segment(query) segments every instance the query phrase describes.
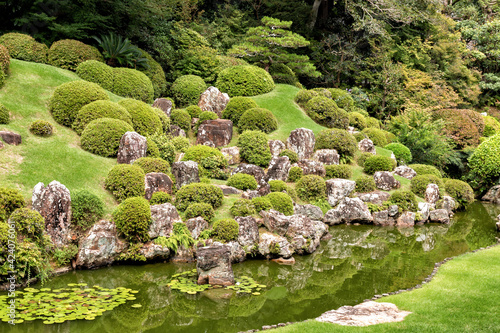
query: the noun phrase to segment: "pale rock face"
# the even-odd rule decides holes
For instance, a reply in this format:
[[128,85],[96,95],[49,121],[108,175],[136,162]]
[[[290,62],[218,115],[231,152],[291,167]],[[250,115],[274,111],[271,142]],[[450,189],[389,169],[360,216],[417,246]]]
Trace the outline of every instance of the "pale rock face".
[[238,147],[234,146],[234,147],[221,148],[221,153],[225,156],[228,161],[228,164],[231,165],[239,164],[240,162],[240,151]]
[[418,205],[419,212],[422,218],[418,221],[416,222],[427,222],[429,218],[430,214],[430,210],[432,206],[432,205],[426,202],[425,203],[421,202],[419,202]]
[[266,177],[266,181],[277,180],[287,181],[289,171],[291,167],[291,164],[287,155],[282,157],[276,157],[271,160],[269,166]]
[[153,194],[160,191],[165,192],[169,194],[172,194],[173,183],[169,176],[163,173],[149,173],[145,175],[145,199],[150,200]]
[[344,223],[370,223],[374,220],[366,204],[358,198],[353,198],[345,197],[335,208],[328,211],[325,215],[323,221],[324,222],[330,225],[334,225]]
[[377,188],[378,188],[382,190],[388,191],[399,188],[401,184],[399,181],[395,179],[391,172],[385,171],[378,171],[374,173],[374,178]]
[[450,223],[450,220],[448,212],[446,209],[438,209],[430,211],[430,216],[429,218],[430,222],[447,224]]
[[264,232],[259,235],[258,252],[263,256],[269,258],[275,256],[279,256],[285,258],[290,258],[293,253],[293,249],[291,245],[285,237],[281,236],[268,232]]
[[147,145],[147,139],[143,136],[135,132],[126,132],[122,137],[120,141],[117,158],[117,164],[132,164],[136,160],[142,157],[146,157]]
[[149,237],[152,239],[162,236],[169,237],[173,229],[173,224],[177,222],[183,222],[179,215],[176,207],[169,203],[165,203],[160,205],[154,205],[150,207],[152,223],[151,224],[148,233]]
[[314,152],[315,141],[315,137],[313,131],[308,129],[303,128],[299,128],[292,131],[289,136],[286,144],[288,149],[295,151],[298,155],[300,159],[306,159],[311,158]]
[[413,178],[418,174],[411,168],[407,166],[399,166],[395,168],[394,173],[395,174],[400,176],[411,180]]
[[206,221],[201,217],[195,217],[197,218],[192,218],[188,220],[185,222],[187,227],[190,231],[193,238],[197,240],[201,233],[201,232],[208,228],[209,226],[208,222]]
[[172,108],[173,106],[172,102],[170,100],[163,98],[157,98],[154,102],[152,106],[153,107],[159,108],[161,110],[169,117],[170,117]]
[[390,193],[378,190],[376,190],[376,191],[364,193],[359,193],[355,194],[365,203],[369,202],[373,204],[380,205],[382,204],[390,198]]
[[495,204],[500,204],[500,185],[496,185],[492,187],[487,191],[487,193],[480,199],[483,201],[487,201],[491,202]]
[[295,214],[302,215],[304,215],[308,217],[312,220],[322,221],[324,215],[321,209],[318,207],[314,205],[309,204],[303,205],[294,204],[294,210]]
[[326,181],[326,185],[328,202],[333,208],[342,200],[346,197],[350,195],[354,190],[357,182],[353,181],[344,179],[330,179]]
[[226,107],[230,99],[227,93],[222,93],[215,87],[211,86],[201,94],[200,99],[197,105],[204,111],[208,111],[216,113],[219,118],[222,116],[222,112]]
[[415,219],[416,215],[414,212],[404,212],[397,220],[397,226],[400,227],[413,227],[415,223]]
[[301,168],[303,172],[303,175],[316,175],[321,177],[325,177],[326,175],[326,170],[324,165],[320,162],[312,160],[306,159],[300,159],[297,164],[296,162],[293,166],[297,166]]
[[279,155],[282,151],[286,149],[286,147],[284,143],[280,140],[270,140],[269,139],[268,144],[270,148],[271,154],[273,158],[279,157]]
[[325,165],[337,165],[339,164],[340,156],[336,150],[334,149],[320,149],[315,152],[312,158],[312,159],[322,163]]
[[255,218],[250,216],[245,217],[236,217],[235,219],[239,226],[239,233],[237,241],[246,252],[253,252],[254,247],[258,244],[259,240],[259,233],[258,226],[257,222]]
[[233,132],[233,124],[231,120],[221,119],[216,119],[214,120],[206,120],[202,122],[198,129],[197,138],[197,144],[209,145],[213,147],[221,147],[229,144],[232,138]]
[[181,188],[182,186],[187,185],[193,183],[197,183],[200,181],[199,174],[198,163],[193,161],[181,161],[173,163],[172,168],[172,173],[176,180],[176,185],[177,189]]
[[164,247],[153,242],[149,242],[145,244],[144,244],[142,248],[138,252],[143,255],[148,261],[157,260],[166,260],[168,259],[170,255],[170,251],[168,247]]
[[439,189],[438,185],[434,184],[428,184],[425,193],[425,201],[431,204],[435,204],[439,199],[440,198]]
[[365,138],[358,143],[358,147],[361,152],[365,152],[370,153],[374,155],[376,154],[376,149],[371,139]]
[[234,276],[231,263],[231,249],[229,246],[216,242],[213,245],[199,248],[197,249],[196,258],[197,263],[198,283],[199,284],[221,285],[225,286],[234,284]]

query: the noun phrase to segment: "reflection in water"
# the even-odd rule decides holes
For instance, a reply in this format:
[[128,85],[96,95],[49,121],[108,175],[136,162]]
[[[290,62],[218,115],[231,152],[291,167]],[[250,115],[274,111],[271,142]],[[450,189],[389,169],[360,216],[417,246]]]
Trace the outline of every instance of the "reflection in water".
[[122,286],[139,290],[136,302],[142,304],[143,308],[135,309],[129,307],[132,303],[121,306],[94,321],[78,321],[52,325],[44,325],[39,322],[17,325],[13,328],[6,324],[0,324],[0,332],[47,333],[79,332],[83,333],[128,332],[235,332],[282,322],[302,320],[319,316],[323,312],[345,305],[354,305],[374,295],[410,287],[419,283],[432,271],[434,264],[445,258],[495,243],[496,236],[494,219],[500,210],[498,206],[474,203],[467,212],[457,214],[450,225],[427,225],[420,227],[401,229],[386,227],[358,226],[336,226],[329,229],[334,238],[326,242],[313,254],[297,258],[294,266],[283,266],[263,260],[252,260],[232,266],[236,276],[248,275],[269,288],[260,296],[235,296],[228,298],[217,292],[188,295],[175,291],[170,291],[166,284],[173,274],[194,268],[194,264],[159,264],[139,266],[118,266],[92,271],[77,271],[55,278],[45,285],[50,288],[60,288],[69,283],[84,283],[111,288]]

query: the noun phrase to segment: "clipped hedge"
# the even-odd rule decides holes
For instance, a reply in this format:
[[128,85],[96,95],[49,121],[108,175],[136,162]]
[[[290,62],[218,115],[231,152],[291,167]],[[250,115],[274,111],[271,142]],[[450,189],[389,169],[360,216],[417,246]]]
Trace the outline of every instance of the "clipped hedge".
[[267,109],[263,108],[253,108],[248,110],[243,114],[239,120],[238,125],[238,130],[240,134],[246,130],[257,130],[265,133],[269,133],[275,131],[278,127],[278,122],[276,116],[272,112]]
[[385,131],[375,128],[365,128],[362,132],[367,135],[369,139],[373,142],[375,146],[383,147],[387,145],[388,143]]
[[377,119],[373,117],[366,117],[366,124],[367,128],[373,128],[380,129],[380,121]]
[[25,207],[26,203],[22,194],[19,190],[2,187],[0,187],[0,221],[6,221],[14,210]]
[[51,46],[48,52],[48,63],[53,66],[76,71],[78,65],[88,60],[104,61],[103,57],[99,51],[95,47],[88,45],[76,40],[68,39],[54,42]]
[[308,101],[317,96],[321,96],[320,95],[317,91],[304,89],[302,89],[298,91],[294,98],[294,101],[300,105],[302,106],[306,104]]
[[426,174],[424,175],[418,175],[411,179],[410,187],[412,192],[419,196],[423,198],[425,194],[427,186],[432,183],[438,185],[441,194],[443,193],[445,188],[442,180],[436,176],[431,174]]
[[108,100],[100,100],[89,103],[81,108],[76,116],[74,121],[72,127],[78,135],[81,135],[87,125],[94,120],[101,118],[109,118],[121,120],[128,124],[132,126],[132,122],[131,117],[128,111],[122,106],[116,103],[112,102]]
[[288,157],[291,164],[297,163],[299,159],[298,154],[294,151],[290,149],[285,149],[278,155],[281,157],[286,156]]
[[197,105],[191,105],[187,107],[186,106],[185,110],[191,117],[192,118],[199,118],[201,113],[203,112],[199,106]]
[[48,51],[48,47],[44,44],[36,42],[34,38],[28,35],[20,33],[8,33],[0,36],[0,43],[8,49],[11,58],[16,59],[32,62],[43,63],[47,63]]
[[284,214],[285,215],[289,216],[294,214],[294,211],[293,202],[291,198],[288,194],[280,192],[273,192],[265,196],[270,202],[272,206],[273,209],[278,211]]
[[228,93],[229,97],[238,96],[254,96],[266,93],[272,91],[275,87],[274,81],[269,73],[263,69],[255,66],[247,65],[235,66],[227,68],[220,72],[215,85],[220,91]]
[[345,164],[342,164],[338,165],[327,165],[325,166],[326,174],[325,179],[334,179],[332,178],[348,179],[352,177],[352,172],[353,174],[352,167],[349,165]]
[[161,65],[153,59],[151,55],[142,49],[138,49],[141,51],[143,58],[144,56],[147,60],[148,69],[140,69],[150,80],[153,86],[154,92],[154,98],[158,98],[164,95],[166,91],[167,84],[165,74],[163,69]]
[[364,167],[364,164],[367,159],[373,156],[373,154],[366,152],[361,152],[357,155],[356,160],[357,163],[359,165],[357,166]]
[[335,88],[328,88],[328,90],[331,94],[332,101],[333,100],[334,100],[338,107],[343,109],[347,111],[352,111],[354,108],[354,101],[350,94],[346,91],[341,89]]
[[483,119],[485,127],[484,129],[483,136],[485,137],[489,137],[494,135],[500,132],[500,123],[495,117],[489,116],[484,116]]
[[10,113],[9,109],[2,104],[0,102],[0,124],[8,124],[10,121]]
[[356,140],[350,133],[345,130],[341,129],[329,129],[323,130],[316,136],[315,150],[324,149],[335,149],[339,154],[341,158],[349,160],[353,158],[355,153],[357,149],[357,144]]
[[113,157],[117,156],[118,150],[122,136],[127,132],[133,131],[133,127],[121,120],[108,118],[101,118],[94,120],[87,125],[81,136],[81,147],[85,150],[104,157]]
[[174,163],[176,154],[175,153],[175,148],[171,141],[166,135],[160,134],[155,134],[148,137],[148,139],[149,139],[155,143],[158,149],[159,153],[159,157],[166,161],[171,165]]
[[213,208],[210,204],[206,203],[193,203],[188,206],[185,212],[185,219],[187,220],[192,218],[201,217],[206,221],[210,223],[215,216],[215,213]]
[[175,151],[180,152],[185,152],[187,148],[191,147],[190,146],[190,143],[188,138],[180,136],[172,138],[171,143],[174,145]]
[[175,109],[171,111],[171,121],[172,125],[176,125],[180,127],[182,129],[187,132],[191,129],[191,117],[187,111],[183,109]]
[[296,190],[299,197],[300,198],[305,201],[310,201],[315,200],[322,199],[326,197],[326,185],[325,181],[322,177],[315,175],[305,175],[298,180],[296,186]]
[[413,169],[417,174],[418,175],[422,175],[431,174],[436,176],[437,177],[441,178],[442,176],[441,172],[435,167],[431,165],[419,164],[410,164],[409,167]]
[[[10,57],[8,49],[4,46],[0,44],[0,72],[3,72],[3,74],[8,75],[10,71]],[[0,85],[1,87],[1,83]]]
[[139,167],[143,170],[145,174],[152,173],[161,173],[168,174],[170,171],[170,166],[168,162],[160,158],[150,157],[141,157],[133,162],[133,165],[135,165]]
[[113,77],[114,83],[112,92],[120,96],[136,99],[148,103],[152,103],[154,98],[154,88],[149,78],[143,73],[137,70],[128,68],[113,68]]
[[374,178],[371,176],[366,175],[362,175],[357,179],[356,180],[356,184],[355,191],[358,192],[362,193],[371,192],[376,190],[376,184]]
[[200,164],[203,159],[210,157],[220,157],[224,158],[223,154],[218,149],[211,147],[203,145],[195,145],[197,146],[192,146],[185,150],[185,153],[181,161],[194,161]]
[[160,157],[160,153],[158,148],[155,142],[148,137],[146,138],[147,142],[147,148],[146,155],[147,157],[158,158]]
[[149,202],[145,199],[141,197],[133,197],[127,199],[120,204],[113,213],[113,219],[119,232],[124,235],[127,241],[137,243],[147,242],[149,239],[148,231],[151,224],[151,214]]
[[256,197],[251,200],[253,205],[254,205],[256,212],[258,213],[262,211],[267,211],[271,209],[272,209],[272,205],[268,197]]
[[258,184],[254,177],[250,175],[241,173],[236,173],[228,178],[227,185],[231,186],[244,191],[249,190],[256,190],[258,186]]
[[480,144],[469,159],[469,167],[472,173],[477,177],[479,177],[484,185],[489,186],[496,182],[500,174],[500,134],[496,134]]
[[234,216],[248,216],[252,215],[256,213],[255,207],[252,202],[251,200],[243,198],[242,198],[235,201],[230,209],[230,213]]
[[230,119],[233,123],[234,126],[238,126],[239,121],[242,115],[249,109],[258,108],[257,103],[252,99],[248,97],[237,96],[230,99],[226,107],[222,113],[222,119]]
[[162,191],[157,191],[159,192],[154,192],[151,197],[150,202],[149,200],[150,205],[158,205],[166,203],[172,203],[172,199],[171,195],[167,193]]
[[396,159],[399,165],[406,165],[412,160],[412,156],[411,151],[407,147],[400,143],[391,143],[387,145],[384,148],[393,152]]
[[10,216],[9,220],[15,224],[15,228],[17,233],[36,239],[40,239],[43,235],[45,231],[45,221],[41,214],[38,212],[29,208],[18,208],[14,210]]
[[398,190],[394,192],[393,192],[390,197],[388,201],[390,204],[394,204],[396,205],[404,211],[411,211],[416,212],[418,209],[418,203],[416,199],[415,195],[412,191],[404,190]]
[[71,219],[71,223],[84,229],[84,230],[89,228],[104,216],[104,203],[99,197],[92,193],[86,190],[81,190],[71,195],[71,208],[72,214]]
[[119,202],[131,197],[143,197],[145,193],[145,173],[140,167],[127,164],[118,164],[113,167],[108,174],[105,180],[105,188],[111,192]]
[[53,134],[53,127],[48,121],[42,120],[37,120],[33,122],[30,125],[29,129],[31,133],[38,136],[47,137]]
[[113,68],[104,63],[100,61],[94,60],[88,60],[78,65],[76,72],[79,77],[84,80],[98,84],[103,88],[110,91],[113,91],[114,82],[113,77]]
[[282,63],[274,63],[270,65],[269,69],[269,73],[273,79],[275,83],[279,83],[292,85],[296,85],[299,81],[297,77],[293,71],[286,65]]
[[445,179],[444,182],[445,189],[448,194],[454,199],[457,204],[457,209],[467,209],[468,205],[474,202],[474,192],[471,186],[467,183],[463,181],[455,179]]
[[152,111],[156,114],[160,121],[162,125],[162,134],[164,133],[166,134],[170,132],[170,128],[171,124],[170,119],[161,109],[154,107],[152,107]]
[[239,136],[237,145],[240,149],[240,158],[241,158],[251,164],[254,164],[263,167],[267,167],[272,157],[268,143],[268,139],[266,134],[262,132],[258,131],[245,131]]
[[360,130],[362,130],[366,128],[367,126],[366,119],[364,115],[358,112],[351,112],[348,114],[349,122],[349,126],[351,126]]
[[198,76],[194,75],[185,75],[181,76],[175,80],[170,89],[171,93],[175,100],[177,106],[181,108],[191,105],[197,105],[201,95],[207,88],[206,84],[202,78]]
[[272,180],[268,182],[270,186],[270,191],[273,192],[281,192],[289,190],[287,185],[284,181],[280,180]]
[[177,191],[175,201],[175,206],[181,211],[185,211],[190,204],[195,203],[208,203],[215,209],[221,206],[223,198],[223,193],[220,188],[210,184],[198,183],[194,183],[183,186]]
[[396,162],[391,158],[386,156],[377,155],[373,155],[365,160],[364,165],[364,172],[368,174],[373,174],[378,171],[392,171],[395,167]]
[[299,180],[303,175],[303,171],[300,167],[296,166],[292,166],[289,171],[287,181],[290,182],[295,182]]
[[131,117],[133,127],[136,132],[144,136],[147,136],[163,132],[163,129],[161,121],[151,106],[141,101],[133,99],[128,98],[119,101],[118,104],[124,107],[129,113]]
[[347,129],[349,125],[349,118],[347,112],[344,110],[339,108],[334,101],[329,98],[322,96],[317,96],[308,101],[305,107],[307,113],[313,120],[319,124],[329,128],[334,128]]
[[215,222],[213,226],[212,235],[213,239],[220,242],[224,243],[232,241],[237,239],[239,234],[239,224],[233,219],[223,219]]

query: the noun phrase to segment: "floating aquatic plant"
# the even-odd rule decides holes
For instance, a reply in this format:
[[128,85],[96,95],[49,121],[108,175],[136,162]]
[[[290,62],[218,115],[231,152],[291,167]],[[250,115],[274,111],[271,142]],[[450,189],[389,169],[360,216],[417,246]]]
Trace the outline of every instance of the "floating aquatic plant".
[[[44,288],[40,289],[30,288],[26,288],[22,291],[16,292],[16,324],[27,321],[42,320],[44,324],[62,323],[69,320],[93,320],[107,311],[112,310],[118,306],[125,303],[136,299],[134,296],[138,291],[122,287],[114,289],[109,289],[97,286],[89,287],[83,283],[81,284],[68,284],[66,288],[54,289]],[[0,320],[7,323],[10,319],[8,305],[9,299],[7,295],[0,296]],[[133,304],[132,308],[140,308],[141,304]]]

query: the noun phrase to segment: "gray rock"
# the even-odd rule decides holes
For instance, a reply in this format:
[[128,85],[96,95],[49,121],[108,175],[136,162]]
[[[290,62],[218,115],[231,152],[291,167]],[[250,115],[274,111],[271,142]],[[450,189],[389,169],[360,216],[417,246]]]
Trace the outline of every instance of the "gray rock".
[[401,183],[395,179],[391,172],[385,171],[378,171],[374,173],[374,178],[377,188],[378,188],[382,190],[388,191],[399,188],[401,185]]
[[446,209],[438,209],[430,211],[430,218],[429,216],[430,222],[447,224],[451,221],[450,220],[448,212]]
[[22,140],[21,135],[10,131],[0,131],[0,138],[6,143],[10,145],[14,145],[16,146],[21,144],[22,142]]
[[483,201],[487,201],[496,204],[500,204],[500,185],[495,185],[487,191],[487,193],[480,199]]
[[373,215],[373,224],[379,226],[393,226],[396,224],[396,220],[392,217],[389,216],[389,214],[388,210],[382,210],[384,211],[374,212]]
[[239,164],[240,162],[240,151],[238,147],[236,146],[232,147],[223,148],[221,149],[221,153],[225,156],[228,161],[228,164],[231,165]]
[[362,200],[363,202],[368,203],[368,202],[377,205],[381,205],[390,198],[390,193],[382,191],[376,190],[376,191],[364,193],[356,193],[356,196]]
[[448,196],[443,196],[443,198],[441,202],[439,202],[439,206],[441,206],[437,208],[447,209],[449,215],[452,216],[453,214],[453,212],[456,208],[456,203],[454,199],[452,197]]
[[151,224],[148,233],[149,237],[152,239],[162,236],[169,237],[172,231],[173,227],[173,223],[182,222],[177,210],[171,203],[165,203],[160,205],[154,205],[150,207],[152,223]]
[[164,247],[153,242],[149,242],[145,244],[144,244],[142,248],[138,252],[143,255],[148,261],[159,260],[166,260],[168,259],[170,255],[170,251],[168,247]]
[[200,182],[199,174],[198,163],[193,161],[182,161],[173,163],[172,168],[172,173],[176,180],[176,186],[179,190],[182,186],[187,185],[192,183],[196,183]]
[[263,169],[256,165],[241,163],[237,168],[233,170],[232,174],[241,173],[248,174],[254,177],[258,184],[258,196],[262,196],[266,195],[270,192],[270,188],[269,184],[265,181],[266,175]]
[[222,112],[226,107],[230,99],[227,93],[222,93],[215,87],[211,86],[201,94],[198,106],[204,111],[208,111],[216,113],[219,118],[222,116]]
[[296,253],[301,254],[314,252],[320,244],[321,237],[327,233],[328,228],[322,221],[315,221],[304,215],[293,215],[288,217],[289,221],[288,229],[285,236],[290,239],[290,243],[294,249]]
[[318,207],[314,205],[308,204],[304,205],[294,204],[294,208],[295,214],[297,214],[304,215],[308,217],[312,220],[315,220],[322,221],[324,215],[321,209]]
[[169,176],[163,173],[149,173],[145,175],[145,198],[149,201],[154,193],[159,191],[168,193],[172,194],[173,183]]
[[344,179],[335,179],[330,179],[326,181],[326,191],[328,202],[333,208],[341,201],[346,197],[350,195],[354,190],[356,185],[355,181],[348,180]]
[[270,140],[269,139],[268,144],[270,148],[271,154],[273,158],[278,157],[281,152],[286,149],[286,147],[284,143],[280,140]]
[[181,136],[182,137],[186,137],[186,134],[184,130],[182,129],[177,125],[171,125],[170,128],[170,133],[173,137],[177,137]]
[[340,156],[336,150],[334,149],[320,149],[315,152],[312,158],[312,159],[320,162],[324,164],[325,165],[337,165],[339,164]]
[[242,247],[237,241],[231,241],[225,244],[230,248],[230,257],[231,263],[236,263],[243,262],[246,258],[246,252]]
[[321,177],[325,177],[326,175],[326,171],[325,166],[320,162],[306,159],[302,159],[292,166],[298,166],[302,169],[303,173],[303,175],[316,175]]
[[284,258],[290,258],[293,253],[293,248],[285,237],[274,234],[266,231],[259,234],[258,252],[262,255],[267,258],[275,257],[280,256]]
[[400,176],[411,180],[413,178],[418,174],[411,168],[407,166],[399,166],[395,168],[394,173],[395,174]]
[[239,225],[239,229],[238,242],[245,251],[246,252],[254,252],[254,247],[258,244],[259,240],[259,232],[257,222],[254,217],[248,216],[246,217],[236,217],[235,219]]
[[289,217],[275,210],[272,209],[268,211],[261,211],[260,214],[263,218],[263,223],[268,230],[281,236],[285,236],[287,232],[290,221]]
[[400,227],[413,227],[415,223],[415,219],[416,215],[414,212],[408,212],[408,211],[402,213],[397,220],[397,226]]
[[358,143],[358,147],[361,152],[363,152],[370,153],[375,155],[376,153],[376,149],[371,139],[365,138]]
[[216,147],[221,147],[229,144],[232,138],[233,132],[233,124],[231,120],[223,119],[217,119],[213,120],[206,120],[202,122],[198,129],[197,136],[197,144],[201,144],[212,143]]
[[135,132],[126,132],[122,137],[120,141],[117,158],[117,164],[132,164],[136,160],[142,157],[146,157],[147,145],[147,139],[143,136]]
[[438,185],[434,184],[428,184],[425,193],[425,201],[431,204],[435,204],[439,199],[440,198],[439,189]]
[[396,205],[390,205],[388,209],[388,213],[390,217],[394,217],[398,215],[399,211],[399,207]]
[[156,98],[152,106],[161,109],[169,118],[171,115],[171,111],[173,106],[172,101],[169,100],[165,98]]
[[248,190],[242,193],[242,198],[246,199],[250,199],[250,200],[256,197],[260,197],[261,196],[259,192],[256,190]]
[[269,166],[266,177],[266,181],[279,180],[286,181],[288,177],[288,173],[291,167],[291,164],[287,155],[282,157],[276,157],[271,160]]
[[497,221],[499,222],[496,222],[496,230],[499,231],[500,231],[500,215],[497,216]]
[[371,223],[373,219],[368,208],[366,204],[358,198],[352,198],[346,197],[339,203],[337,207],[328,211],[325,215],[323,220],[326,224],[333,225],[344,223]]
[[242,191],[236,188],[230,186],[224,185],[215,185],[215,186],[220,188],[225,196],[235,194],[241,194],[242,192]]
[[418,205],[418,212],[421,216],[421,219],[416,222],[427,222],[429,218],[430,214],[431,204],[430,204],[426,202],[419,202]]
[[313,131],[309,129],[303,128],[299,128],[292,131],[289,136],[286,144],[288,149],[295,151],[298,155],[300,159],[307,159],[311,157],[314,153],[315,141],[315,137]]
[[206,221],[201,217],[195,217],[197,218],[192,218],[187,220],[185,223],[187,227],[190,231],[193,238],[197,240],[201,233],[201,232],[208,228],[209,226],[208,222]]
[[233,285],[235,281],[231,263],[231,250],[229,246],[217,242],[210,246],[198,248],[196,258],[197,262],[198,284],[223,285],[221,286]]

